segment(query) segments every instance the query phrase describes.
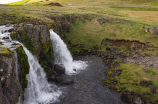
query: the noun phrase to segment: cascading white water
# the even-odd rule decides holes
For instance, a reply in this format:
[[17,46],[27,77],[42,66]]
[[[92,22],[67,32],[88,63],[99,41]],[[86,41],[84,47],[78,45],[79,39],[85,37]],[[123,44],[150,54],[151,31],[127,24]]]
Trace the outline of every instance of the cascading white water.
[[[67,46],[59,36],[60,35],[57,35],[51,28],[50,32],[50,36],[53,48],[55,60],[55,64],[60,64],[64,65],[65,69],[66,69],[66,73],[70,75],[73,74],[74,74],[78,71],[77,70],[84,69],[85,69],[86,65],[87,67],[86,62],[80,61],[73,61],[73,59],[67,47]],[[74,69],[76,69],[76,70],[75,72]]]
[[19,66],[18,61],[17,52],[15,50],[14,52],[16,60],[15,63],[15,67],[16,77],[18,81],[19,79],[18,73],[19,74],[18,70]]
[[[42,68],[38,62],[38,60],[32,55],[30,51],[19,42],[17,41],[12,41],[10,37],[10,32],[9,34],[8,30],[13,28],[12,26],[8,27],[4,26],[0,26],[0,42],[3,42],[3,45],[1,46],[9,48],[13,50],[17,48],[12,46],[13,43],[17,43],[22,45],[26,54],[28,58],[28,61],[30,66],[30,70],[28,75],[27,76],[28,82],[28,86],[25,90],[24,95],[24,103],[21,99],[21,97],[19,97],[19,102],[16,104],[48,104],[53,103],[59,100],[58,99],[58,98],[62,93],[58,87],[57,87],[53,84],[49,84],[46,78],[46,75]],[[18,78],[18,59],[16,51],[15,52],[16,62],[15,71],[17,75],[17,80]],[[7,40],[3,40],[4,37],[6,37],[9,39]],[[19,46],[18,44],[17,46]],[[11,48],[12,47],[14,48]]]
[[25,52],[28,57],[28,61],[30,66],[30,71],[28,75],[27,76],[28,82],[28,86],[25,90],[24,95],[24,104],[48,104],[56,102],[58,98],[62,93],[56,86],[52,84],[48,84],[48,82],[47,82],[45,73],[35,57],[31,54],[29,50],[27,50],[27,48],[23,46]]

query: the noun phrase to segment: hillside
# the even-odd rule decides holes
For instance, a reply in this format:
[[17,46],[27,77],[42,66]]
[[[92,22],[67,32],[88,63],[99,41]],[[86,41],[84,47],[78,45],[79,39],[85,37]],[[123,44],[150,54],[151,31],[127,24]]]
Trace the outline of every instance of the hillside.
[[158,4],[158,0],[96,0],[98,1],[94,0],[21,0],[23,1],[12,3],[8,4],[11,5],[25,5],[23,4],[32,5],[47,4],[51,2],[58,2],[65,5],[93,5],[91,4],[96,5],[150,5],[157,6]]
[[[104,73],[106,78],[102,80],[102,85],[105,85],[112,89],[117,91],[126,98],[125,103],[127,99],[128,101],[127,103],[134,101],[138,97],[147,104],[157,104],[158,100],[158,91],[154,89],[158,89],[158,63],[158,20],[157,22],[158,14],[158,0],[24,0],[22,1],[8,4],[5,6],[0,6],[0,25],[12,24],[16,24],[23,29],[23,26],[30,26],[27,24],[33,24],[30,30],[34,30],[34,24],[37,28],[39,24],[45,25],[49,29],[53,29],[64,41],[68,46],[70,50],[72,55],[77,56],[94,55],[98,56],[102,58],[102,62],[109,66],[109,70]],[[26,39],[24,42],[28,49],[32,51],[33,54],[37,52],[38,53],[37,49],[41,50],[40,46],[37,41],[37,45],[39,48],[35,47],[35,42],[29,33],[29,38],[24,35],[26,32],[17,30],[16,32],[21,34],[21,39]],[[49,74],[48,68],[46,68],[47,63],[49,59],[43,61],[43,56],[41,59],[37,54],[37,56],[48,74]],[[5,48],[0,48],[0,54],[8,55],[8,52]],[[49,43],[44,46],[46,50],[50,48],[51,45]],[[60,5],[53,5],[57,2]],[[17,34],[13,34],[17,39]],[[39,42],[42,38],[38,38]],[[35,37],[37,35],[34,33]],[[41,56],[44,55],[43,52]],[[49,57],[48,55],[45,56]]]

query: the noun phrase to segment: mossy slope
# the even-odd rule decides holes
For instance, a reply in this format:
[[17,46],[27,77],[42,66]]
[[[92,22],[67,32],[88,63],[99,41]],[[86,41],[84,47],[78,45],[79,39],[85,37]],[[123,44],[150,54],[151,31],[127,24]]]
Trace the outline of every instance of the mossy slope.
[[28,61],[28,58],[22,46],[21,46],[16,49],[18,58],[19,68],[19,76],[18,74],[19,78],[19,81],[22,87],[23,91],[24,91],[24,90],[27,86],[28,80],[27,82],[27,77],[26,77],[29,72],[29,68],[30,68]]

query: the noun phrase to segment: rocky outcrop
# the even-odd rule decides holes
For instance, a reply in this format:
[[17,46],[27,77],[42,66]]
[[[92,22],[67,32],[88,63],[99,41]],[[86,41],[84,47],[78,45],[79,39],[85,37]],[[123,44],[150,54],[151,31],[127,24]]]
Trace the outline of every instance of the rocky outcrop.
[[54,71],[59,75],[65,74],[65,68],[61,65],[55,64],[54,67]]
[[48,76],[52,74],[52,57],[54,56],[51,56],[51,44],[49,30],[47,26],[43,25],[39,25],[27,24],[21,23],[19,24],[18,24],[14,26],[16,33],[11,34],[11,37],[16,40],[16,39],[20,41],[38,58],[39,62],[44,69],[46,71],[47,75]]
[[158,28],[147,28],[143,27],[142,29],[146,32],[148,32],[154,35],[157,35],[158,33]]
[[14,71],[15,65],[15,56],[13,53],[11,58],[10,56],[10,58],[2,55],[0,55],[0,103],[3,104],[14,104],[18,102],[18,98],[20,94],[22,91],[21,85],[19,83],[16,78],[15,69]]

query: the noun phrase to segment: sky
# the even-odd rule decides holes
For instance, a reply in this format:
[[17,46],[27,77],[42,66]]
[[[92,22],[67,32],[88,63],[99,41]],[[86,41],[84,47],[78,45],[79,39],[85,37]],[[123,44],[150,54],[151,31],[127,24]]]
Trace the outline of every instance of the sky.
[[20,0],[0,0],[0,4],[5,4],[18,1],[22,1]]

